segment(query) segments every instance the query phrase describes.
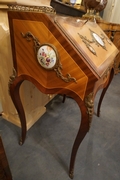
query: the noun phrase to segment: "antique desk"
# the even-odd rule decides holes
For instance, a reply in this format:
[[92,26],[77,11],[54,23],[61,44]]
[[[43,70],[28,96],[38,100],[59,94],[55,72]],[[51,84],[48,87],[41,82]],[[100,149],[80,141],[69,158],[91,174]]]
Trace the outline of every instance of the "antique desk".
[[19,6],[11,6],[8,12],[12,50],[14,66],[13,74],[11,75],[9,83],[9,89],[10,95],[17,110],[21,121],[21,131],[22,129],[20,144],[24,143],[26,135],[26,121],[25,110],[22,104],[19,90],[22,83],[27,80],[33,83],[42,93],[49,94],[61,94],[71,96],[77,103],[81,112],[81,117],[80,126],[78,130],[72,150],[69,171],[69,176],[73,179],[75,158],[80,144],[89,130],[94,110],[94,99],[97,92],[101,87],[103,90],[98,107],[98,117],[99,115],[101,103],[105,93],[113,77],[114,73],[113,67],[115,58],[118,53],[118,49],[113,44],[99,26],[94,22],[86,21],[76,18],[68,17],[64,17],[56,15],[54,10],[49,7],[32,8]]

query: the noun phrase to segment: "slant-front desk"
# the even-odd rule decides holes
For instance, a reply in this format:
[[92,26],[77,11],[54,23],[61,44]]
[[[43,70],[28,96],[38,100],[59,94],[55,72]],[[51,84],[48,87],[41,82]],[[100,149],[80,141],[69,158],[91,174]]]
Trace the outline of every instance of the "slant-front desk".
[[29,12],[27,8],[20,12],[18,8],[14,8],[10,11],[8,11],[8,15],[10,30],[11,41],[14,65],[14,71],[10,78],[9,87],[10,95],[17,110],[20,118],[22,130],[21,139],[21,144],[24,143],[26,135],[26,123],[25,110],[22,105],[19,90],[22,83],[25,79],[31,82],[43,93],[48,94],[63,94],[72,97],[77,103],[81,111],[81,117],[80,126],[78,130],[72,150],[69,171],[69,175],[72,179],[73,177],[74,166],[76,154],[80,144],[89,130],[93,114],[94,104],[94,99],[97,92],[101,87],[103,90],[98,107],[98,114],[99,116],[100,107],[103,97],[109,85],[114,73],[113,68],[114,60],[118,52],[117,48],[113,44],[102,30],[95,22],[91,22],[75,18],[58,16],[54,13],[47,13]]

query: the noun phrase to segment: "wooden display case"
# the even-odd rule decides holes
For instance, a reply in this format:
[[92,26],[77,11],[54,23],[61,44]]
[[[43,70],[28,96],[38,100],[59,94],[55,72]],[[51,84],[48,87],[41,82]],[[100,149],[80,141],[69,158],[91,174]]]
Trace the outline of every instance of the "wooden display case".
[[56,13],[61,14],[62,14],[75,17],[83,17],[81,16],[85,14],[85,10],[84,6],[79,4],[75,4],[74,6],[70,5],[70,3],[66,3],[65,1],[55,0],[51,0],[50,4],[56,11]]

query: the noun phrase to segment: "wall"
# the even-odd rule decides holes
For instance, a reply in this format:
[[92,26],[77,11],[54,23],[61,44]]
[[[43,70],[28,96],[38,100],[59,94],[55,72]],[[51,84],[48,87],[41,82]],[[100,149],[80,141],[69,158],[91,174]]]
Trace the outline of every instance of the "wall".
[[109,22],[118,23],[120,23],[120,14],[119,10],[120,6],[120,0],[108,0],[108,2],[103,14],[103,19]]

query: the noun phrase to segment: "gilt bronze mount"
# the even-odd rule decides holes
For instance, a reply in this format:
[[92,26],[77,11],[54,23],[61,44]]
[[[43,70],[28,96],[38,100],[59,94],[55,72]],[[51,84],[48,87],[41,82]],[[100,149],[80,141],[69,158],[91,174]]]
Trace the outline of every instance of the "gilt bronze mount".
[[61,78],[63,81],[68,82],[74,81],[76,84],[76,79],[69,74],[69,73],[64,77],[61,71],[62,69],[62,65],[59,60],[59,55],[57,49],[53,45],[48,43],[40,44],[40,43],[36,37],[30,32],[26,32],[28,33],[21,33],[23,38],[26,38],[28,42],[29,41],[33,40],[34,44],[34,48],[37,59],[38,62],[41,67],[47,70],[54,70],[59,78]]
[[92,39],[93,40],[89,40],[86,36],[84,36],[79,33],[78,34],[79,36],[85,44],[86,46],[89,50],[91,52],[95,55],[97,56],[97,54],[95,50],[92,46],[91,44],[94,43],[99,47],[101,47],[106,50],[107,50],[106,46],[105,45],[105,39],[108,44],[112,45],[110,39],[108,38],[104,35],[102,33],[99,35],[90,29],[89,29]]

